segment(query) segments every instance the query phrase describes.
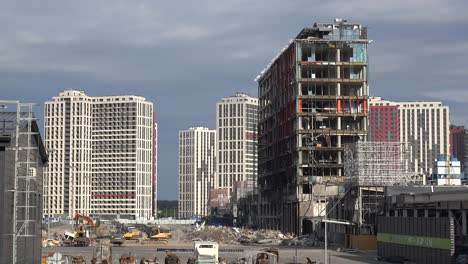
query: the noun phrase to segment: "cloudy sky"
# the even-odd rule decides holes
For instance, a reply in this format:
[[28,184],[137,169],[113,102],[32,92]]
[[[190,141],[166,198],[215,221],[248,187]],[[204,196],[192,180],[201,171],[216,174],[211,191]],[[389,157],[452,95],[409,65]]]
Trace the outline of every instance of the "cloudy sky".
[[393,100],[440,100],[451,107],[451,122],[468,126],[468,15],[468,0],[398,0],[386,1],[364,0],[349,1],[281,0],[247,0],[225,1],[213,0],[181,1],[145,0],[15,1],[3,0],[0,10],[0,98],[42,103],[63,90],[71,88],[83,90],[91,96],[130,94],[142,95],[155,104],[159,126],[159,199],[177,199],[177,131],[195,125],[215,127],[215,104],[221,97],[241,92],[257,95],[255,77],[281,48],[303,28],[316,22],[330,22],[338,16],[364,24],[369,27],[369,38],[373,40],[369,52],[371,94]]

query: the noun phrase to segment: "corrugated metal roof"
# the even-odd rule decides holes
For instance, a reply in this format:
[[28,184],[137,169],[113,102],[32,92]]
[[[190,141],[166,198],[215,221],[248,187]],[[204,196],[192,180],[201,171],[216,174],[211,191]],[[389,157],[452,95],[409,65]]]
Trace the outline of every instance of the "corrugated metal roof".
[[427,186],[392,186],[387,188],[387,195],[390,196],[398,195],[403,194],[416,194],[437,193],[441,193],[453,191],[464,191],[468,192],[468,186],[436,186],[438,185],[431,186],[425,185]]

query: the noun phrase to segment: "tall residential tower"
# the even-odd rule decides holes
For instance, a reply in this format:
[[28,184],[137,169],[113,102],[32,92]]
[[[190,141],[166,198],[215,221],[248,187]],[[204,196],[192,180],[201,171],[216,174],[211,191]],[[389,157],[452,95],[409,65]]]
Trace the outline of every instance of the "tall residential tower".
[[258,99],[242,93],[237,93],[236,95],[222,98],[221,102],[217,103],[216,109],[217,148],[218,158],[217,167],[218,165],[217,175],[215,181],[215,189],[229,189],[230,195],[236,182],[247,181],[250,189],[255,187],[257,179],[257,135],[258,113]]
[[50,154],[49,166],[46,170],[45,176],[48,186],[44,191],[44,216],[64,216],[73,217],[75,210],[88,215],[113,218],[117,217],[133,219],[143,218],[148,219],[152,216],[153,138],[153,105],[142,97],[136,96],[113,96],[91,97],[80,91],[68,90],[61,93],[45,104],[45,144]]
[[216,158],[215,143],[216,131],[203,127],[192,127],[187,130],[179,131],[179,187],[178,198],[179,218],[186,218],[196,216],[200,217],[209,215],[209,192],[212,187],[215,174],[215,166]]
[[[304,28],[282,51],[257,78],[259,98],[259,171],[258,180],[261,202],[259,209],[260,227],[278,229],[286,232],[303,233],[304,225],[311,226],[309,218],[322,215],[317,204],[324,203],[324,185],[320,184],[329,181],[340,181],[344,175],[343,157],[345,144],[367,139],[367,104],[369,92],[367,74],[367,47],[369,42],[367,38],[367,28],[360,24],[348,22],[342,19],[336,19],[334,23],[316,23],[311,27]],[[329,187],[327,192],[334,191],[334,187]]]
[[383,106],[398,106],[400,135],[399,138],[400,142],[404,142],[412,145],[412,157],[414,161],[415,172],[419,174],[428,175],[432,174],[433,168],[433,163],[440,155],[445,156],[450,155],[450,131],[449,110],[448,106],[443,106],[441,102],[416,101],[410,102],[394,102],[383,99],[379,97],[371,97],[369,101],[370,107]]
[[374,142],[400,142],[400,123],[398,110],[398,106],[388,103],[381,103],[383,104],[374,105],[370,104],[369,109],[369,136],[368,140]]

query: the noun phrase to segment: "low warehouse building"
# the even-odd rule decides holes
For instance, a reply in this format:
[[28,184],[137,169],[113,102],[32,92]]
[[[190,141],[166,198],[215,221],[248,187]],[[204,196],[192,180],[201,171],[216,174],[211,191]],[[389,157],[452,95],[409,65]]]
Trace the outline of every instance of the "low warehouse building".
[[468,254],[467,218],[468,206],[468,186],[420,186],[418,187],[391,187],[387,189],[387,199],[385,215],[378,218],[377,235],[379,257],[386,259],[399,258],[419,263],[455,263],[457,256]]

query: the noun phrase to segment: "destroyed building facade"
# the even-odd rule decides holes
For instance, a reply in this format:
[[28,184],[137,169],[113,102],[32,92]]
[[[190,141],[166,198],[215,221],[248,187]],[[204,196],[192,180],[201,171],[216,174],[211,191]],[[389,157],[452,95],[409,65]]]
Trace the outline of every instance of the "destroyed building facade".
[[348,22],[342,19],[337,19],[332,23],[316,23],[311,27],[304,28],[257,78],[259,99],[259,123],[258,127],[259,161],[258,187],[260,195],[258,226],[264,228],[280,229],[284,232],[302,233],[304,222],[320,213],[321,204],[325,203],[324,192],[336,192],[337,188],[324,188],[323,183],[344,180],[344,144],[367,140],[367,106],[369,93],[367,71],[367,49],[369,42],[367,38],[367,28],[360,24]]

